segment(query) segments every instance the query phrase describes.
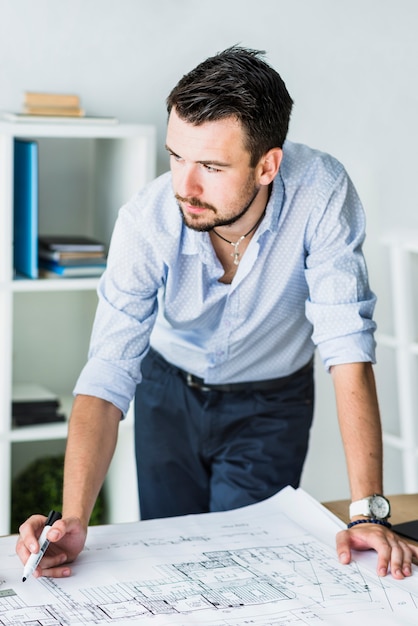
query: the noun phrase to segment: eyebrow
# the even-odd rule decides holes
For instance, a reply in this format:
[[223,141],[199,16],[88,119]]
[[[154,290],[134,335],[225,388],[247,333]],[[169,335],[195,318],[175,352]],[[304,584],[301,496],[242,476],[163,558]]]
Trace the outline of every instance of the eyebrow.
[[[215,160],[197,160],[196,163],[204,165],[223,167],[226,168],[230,167],[230,164],[228,163],[223,162]],[[166,150],[175,157],[182,158],[181,156],[176,153],[166,144],[165,147]]]

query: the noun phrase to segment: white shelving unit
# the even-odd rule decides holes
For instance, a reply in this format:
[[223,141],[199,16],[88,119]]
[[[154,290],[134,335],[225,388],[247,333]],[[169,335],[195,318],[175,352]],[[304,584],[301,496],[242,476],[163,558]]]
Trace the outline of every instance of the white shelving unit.
[[[380,390],[385,456],[392,456],[391,466],[399,468],[399,491],[414,493],[418,491],[418,231],[393,231],[383,237],[382,243],[388,254],[389,264],[387,276],[387,292],[391,294],[390,303],[385,307],[386,319],[384,332],[379,332],[377,336],[378,349],[383,355],[383,360],[386,364],[380,376]],[[388,358],[384,358],[386,351]]]
[[[89,338],[97,301],[96,293],[97,279],[27,279],[14,276],[13,259],[13,163],[15,138],[36,139],[39,147],[39,233],[44,234],[87,234],[108,243],[119,207],[155,175],[156,152],[154,127],[145,125],[72,123],[0,123],[0,348],[2,359],[0,375],[0,534],[8,534],[11,506],[11,483],[15,472],[51,446],[63,451],[68,427],[65,423],[13,428],[11,415],[12,387],[15,383],[38,383],[59,395],[64,411],[68,417],[74,383],[86,359]],[[121,428],[117,450],[108,476],[110,501],[110,522],[133,520],[138,513],[132,439],[132,416],[128,416]]]

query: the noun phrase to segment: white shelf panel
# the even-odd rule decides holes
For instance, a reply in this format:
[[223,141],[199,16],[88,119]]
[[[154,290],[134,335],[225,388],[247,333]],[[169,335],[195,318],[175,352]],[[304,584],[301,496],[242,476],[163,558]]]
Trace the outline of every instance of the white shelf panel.
[[67,435],[68,422],[58,422],[60,423],[43,424],[28,426],[17,427],[11,430],[9,434],[9,440],[12,442],[48,441],[48,440],[65,439]]
[[41,121],[36,123],[24,122],[15,123],[9,122],[0,122],[0,133],[11,136],[18,137],[87,138],[119,138],[139,137],[149,138],[153,143],[155,140],[155,129],[153,126],[136,124],[101,124],[97,123],[93,124],[88,124],[84,121],[80,123],[42,123]]
[[74,291],[93,290],[97,289],[98,282],[99,278],[74,278],[40,279],[30,279],[18,278],[13,281],[12,286],[12,292],[19,292],[66,291]]

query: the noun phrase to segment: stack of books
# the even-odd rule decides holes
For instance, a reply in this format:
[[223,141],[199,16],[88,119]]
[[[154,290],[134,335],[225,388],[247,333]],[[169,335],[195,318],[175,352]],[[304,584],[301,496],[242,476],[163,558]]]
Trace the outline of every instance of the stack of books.
[[37,92],[25,92],[24,96],[23,113],[28,115],[70,117],[81,117],[85,115],[85,111],[81,108],[79,96],[72,94],[41,93]]
[[59,235],[55,236],[39,236],[38,241],[38,254],[39,276],[43,278],[100,276],[103,272],[106,266],[106,253],[105,246],[102,242],[90,237],[77,235],[73,236],[68,236]]
[[108,124],[117,124],[118,120],[114,117],[87,115],[81,105],[79,96],[72,94],[66,94],[35,92],[25,92],[24,97],[22,111],[16,112],[11,112],[5,111],[0,114],[5,120],[15,122],[44,123],[64,123],[77,124],[81,123]]
[[60,412],[60,400],[53,392],[37,384],[17,384],[13,386],[12,399],[12,417],[14,426],[24,426],[66,421],[65,415]]

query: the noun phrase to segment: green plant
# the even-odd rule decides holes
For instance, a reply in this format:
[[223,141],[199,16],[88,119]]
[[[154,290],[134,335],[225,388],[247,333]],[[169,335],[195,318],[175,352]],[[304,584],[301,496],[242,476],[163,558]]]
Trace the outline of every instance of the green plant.
[[[31,463],[12,481],[11,533],[17,533],[21,523],[31,515],[35,513],[42,513],[46,515],[52,509],[60,511],[62,506],[62,491],[64,456],[60,455],[41,458]],[[98,497],[90,519],[90,525],[96,525],[106,523],[106,509],[103,489]]]

